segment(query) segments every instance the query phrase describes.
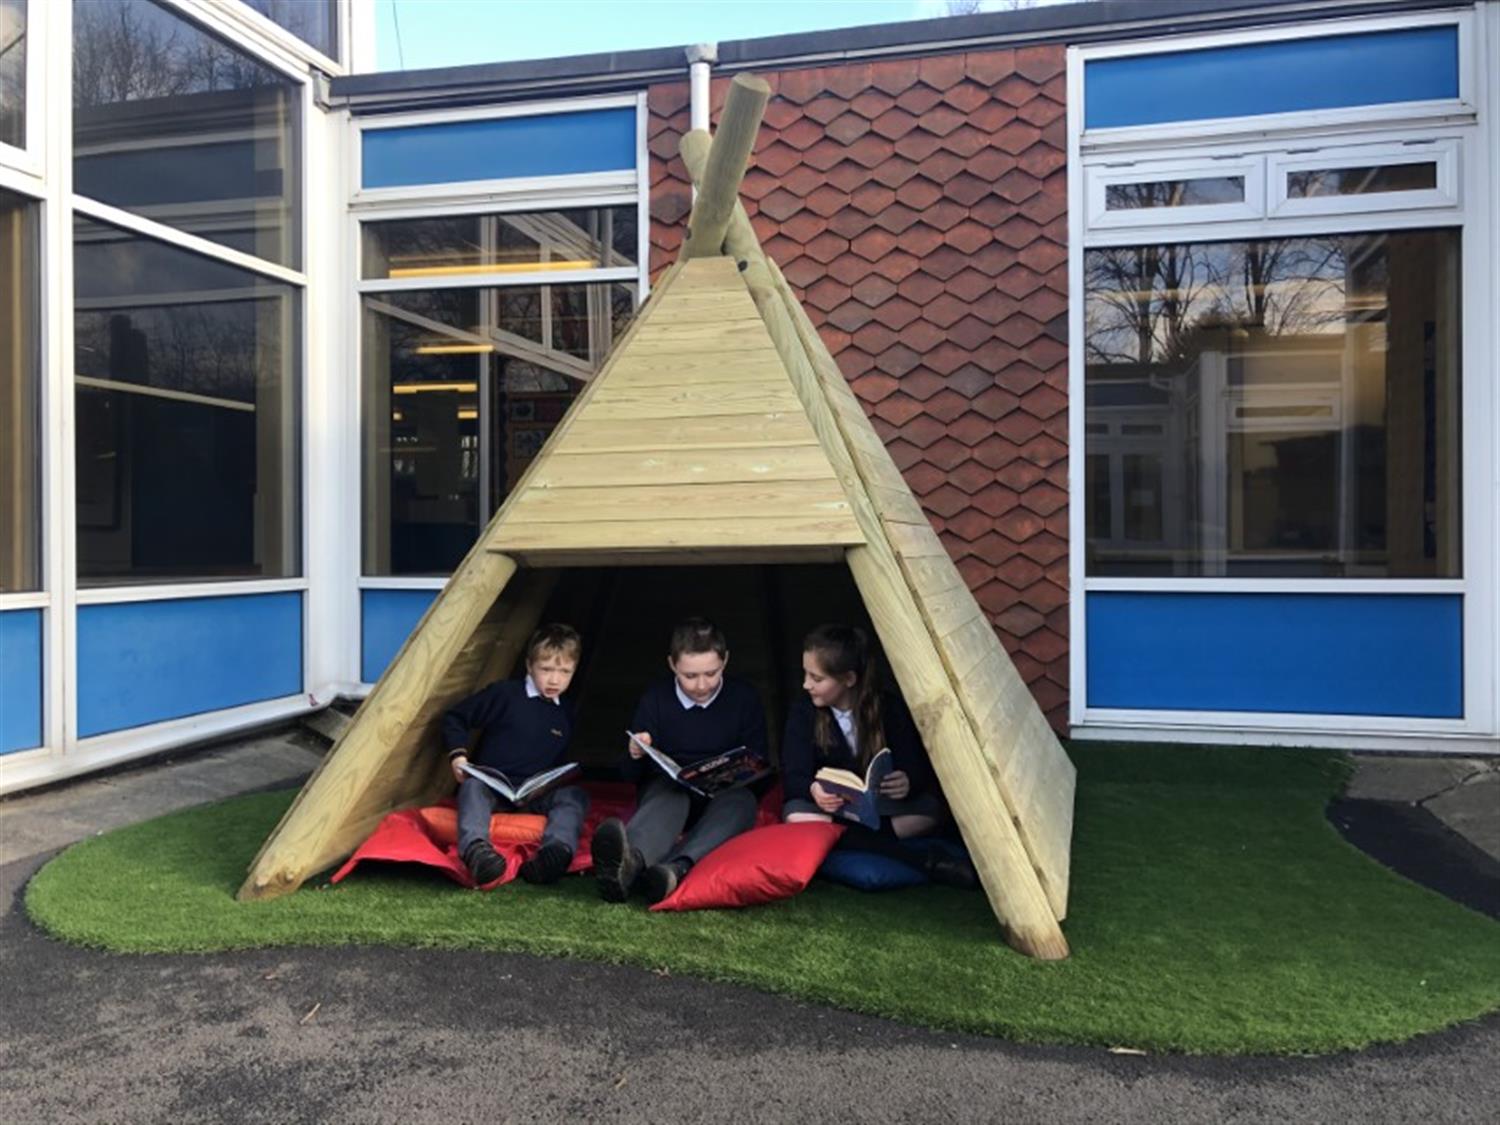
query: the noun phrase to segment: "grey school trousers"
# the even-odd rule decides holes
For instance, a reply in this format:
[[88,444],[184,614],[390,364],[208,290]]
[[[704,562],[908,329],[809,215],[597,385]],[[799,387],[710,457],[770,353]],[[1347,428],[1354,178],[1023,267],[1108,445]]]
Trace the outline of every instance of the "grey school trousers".
[[548,792],[522,807],[511,809],[504,797],[475,778],[465,778],[458,789],[458,850],[461,858],[471,843],[477,840],[489,841],[489,825],[491,814],[497,810],[543,814],[547,817],[541,844],[562,843],[572,852],[576,852],[580,833],[589,804],[588,794],[579,786],[565,786]]
[[[639,850],[647,867],[671,859],[686,858],[695,863],[721,844],[752,827],[755,820],[757,804],[754,793],[743,787],[721,792],[711,799],[700,798],[660,773],[647,779],[640,787],[638,805],[626,826],[630,844]],[[679,843],[678,837],[691,821],[691,827]]]

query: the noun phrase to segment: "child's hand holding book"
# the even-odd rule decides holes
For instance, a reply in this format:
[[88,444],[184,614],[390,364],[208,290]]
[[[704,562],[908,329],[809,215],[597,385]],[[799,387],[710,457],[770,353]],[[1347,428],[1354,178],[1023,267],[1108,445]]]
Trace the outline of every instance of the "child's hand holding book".
[[910,794],[910,779],[904,771],[893,770],[880,781],[878,791],[881,797],[896,800],[903,800]]
[[645,756],[645,751],[640,744],[652,745],[652,737],[649,732],[643,732],[633,734],[628,742],[628,750],[632,759],[639,760]]

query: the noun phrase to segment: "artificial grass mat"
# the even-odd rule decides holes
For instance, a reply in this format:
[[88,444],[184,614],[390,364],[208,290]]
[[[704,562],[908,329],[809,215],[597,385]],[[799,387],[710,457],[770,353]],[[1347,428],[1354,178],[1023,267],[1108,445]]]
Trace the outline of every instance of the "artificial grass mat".
[[75,845],[46,865],[26,888],[26,909],[39,926],[67,941],[119,952],[198,952],[271,946],[367,944],[505,950],[639,965],[738,983],[908,1022],[1032,1041],[1203,1053],[1322,1053],[1408,1038],[1500,1009],[1500,924],[1400,878],[1345,843],[1323,816],[1324,804],[1342,788],[1348,764],[1336,754],[1254,749],[1074,746],[1079,773],[1066,963],[1035,963],[1004,946],[983,894],[938,888],[869,895],[820,882],[790,902],[746,910],[657,915],[599,901],[591,879],[572,877],[549,889],[514,883],[487,894],[464,891],[440,877],[393,868],[358,870],[337,888],[314,883],[283,899],[242,905],[232,898],[250,860],[291,799],[291,792],[254,795],[164,817]]

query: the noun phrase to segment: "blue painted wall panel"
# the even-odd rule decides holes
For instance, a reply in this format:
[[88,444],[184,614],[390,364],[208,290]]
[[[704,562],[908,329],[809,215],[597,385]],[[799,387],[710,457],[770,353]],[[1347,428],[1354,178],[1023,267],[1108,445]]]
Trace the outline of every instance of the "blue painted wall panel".
[[298,694],[303,690],[302,643],[302,594],[285,593],[84,606],[78,609],[78,716],[80,735],[86,736]]
[[1087,695],[1089,707],[1202,711],[1209,710],[1456,718],[1462,716],[1462,598],[1456,595],[1101,593],[1087,594]]
[[1086,129],[1104,128],[1450,98],[1458,96],[1458,36],[1454,26],[1323,37],[1088,61],[1085,70]]
[[39,747],[42,743],[43,684],[42,675],[42,611],[37,608],[0,613],[0,754]]
[[586,173],[634,169],[636,161],[636,109],[623,108],[413,126],[367,131],[363,134],[362,184],[365,189],[522,177]]
[[374,683],[381,676],[418,621],[438,595],[436,590],[364,590],[362,596],[361,675],[363,682]]

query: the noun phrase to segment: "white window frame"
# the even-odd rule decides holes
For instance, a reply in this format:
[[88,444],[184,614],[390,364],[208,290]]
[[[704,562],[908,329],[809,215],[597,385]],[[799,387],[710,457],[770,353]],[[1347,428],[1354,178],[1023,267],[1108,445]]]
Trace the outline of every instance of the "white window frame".
[[338,58],[326,54],[239,0],[164,0],[193,18],[233,38],[236,43],[257,49],[260,55],[278,55],[282,64],[306,70],[315,69],[331,75],[342,75],[351,72],[347,64],[353,32],[352,0],[335,0],[337,16]]
[[[1398,144],[1340,146],[1333,145],[1310,152],[1299,151],[1268,155],[1268,217],[1285,217],[1358,214],[1393,211],[1457,208],[1460,203],[1459,157],[1461,141],[1453,137],[1438,139],[1414,139]],[[1435,188],[1357,194],[1291,198],[1287,194],[1287,174],[1299,171],[1319,171],[1368,166],[1393,166],[1406,164],[1436,164],[1436,184]]]
[[14,146],[0,141],[0,174],[10,168],[38,182],[43,178],[46,153],[47,122],[46,117],[49,26],[52,21],[42,0],[23,0],[26,16],[25,68],[25,119],[22,146]]
[[[1070,720],[1076,738],[1355,747],[1459,753],[1500,752],[1500,621],[1496,589],[1500,560],[1500,460],[1492,450],[1500,431],[1500,337],[1493,310],[1500,302],[1500,201],[1500,145],[1495,142],[1495,120],[1500,117],[1500,4],[1485,12],[1460,11],[1344,21],[1068,49],[1068,131],[1070,282],[1070,398],[1084,402],[1084,252],[1095,247],[1237,240],[1437,227],[1461,230],[1462,572],[1459,579],[1104,578],[1087,576],[1085,411],[1072,411],[1070,474],[1071,683]],[[1457,594],[1463,597],[1464,715],[1458,719],[1092,708],[1087,705],[1087,594],[1106,591],[1421,594]],[[1084,131],[1084,65],[1094,59],[1284,39],[1445,24],[1459,27],[1460,97],[1453,101],[1389,105],[1121,129]],[[1265,211],[1254,219],[1094,224],[1090,192],[1101,170],[1179,161],[1184,168],[1224,168],[1235,158],[1262,159],[1267,168]],[[1332,197],[1334,207],[1286,208],[1285,169],[1371,163],[1370,156],[1430,160],[1440,160],[1439,191]]]
[[[301,269],[285,267],[94,199],[74,195],[71,85],[72,3],[31,0],[28,12],[28,131],[31,163],[18,168],[11,159],[18,150],[0,146],[0,185],[41,201],[43,420],[43,590],[0,597],[0,609],[42,609],[43,745],[0,756],[0,793],[78,774],[151,752],[281,720],[322,707],[350,686],[337,681],[333,666],[343,667],[343,655],[325,634],[341,574],[331,573],[311,527],[334,525],[322,517],[337,483],[323,470],[324,452],[310,438],[337,428],[324,391],[328,373],[337,369],[341,325],[328,324],[341,274],[339,148],[327,141],[340,135],[318,104],[316,70],[332,69],[312,51],[291,49],[253,25],[264,17],[215,0],[156,0],[164,9],[201,26],[296,84],[301,124],[299,167]],[[299,577],[153,582],[78,587],[74,447],[74,424],[74,350],[73,219],[77,213],[290,285],[299,292],[301,332],[293,357],[299,365]],[[253,595],[297,591],[302,600],[302,688],[294,695],[80,739],[78,733],[77,614],[79,606]],[[349,4],[339,3],[348,45]]]
[[[1209,162],[1193,159],[1150,160],[1135,162],[1113,162],[1088,165],[1086,174],[1087,221],[1090,229],[1175,227],[1191,223],[1253,220],[1263,216],[1265,198],[1264,161],[1257,156],[1231,156]],[[1244,199],[1240,202],[1111,210],[1106,206],[1109,187],[1163,182],[1238,177],[1244,180]]]
[[[1078,107],[1077,131],[1086,152],[1115,147],[1169,149],[1181,144],[1236,135],[1293,134],[1301,130],[1356,132],[1375,121],[1385,124],[1435,124],[1470,121],[1485,94],[1478,58],[1480,47],[1473,10],[1427,13],[1406,13],[1379,18],[1325,19],[1294,26],[1252,29],[1123,42],[1069,50],[1069,58],[1079,58],[1076,92],[1080,101],[1071,100],[1075,87],[1069,72],[1070,109]],[[1231,118],[1194,119],[1151,125],[1083,130],[1083,63],[1110,58],[1144,56],[1222,47],[1451,25],[1458,28],[1458,96],[1454,99],[1385,103],[1370,106],[1306,110]],[[1075,132],[1070,111],[1070,133]]]
[[[356,681],[362,671],[363,595],[366,590],[440,591],[448,584],[445,576],[379,576],[363,572],[363,488],[362,461],[365,427],[363,400],[363,300],[369,294],[441,287],[478,288],[612,282],[636,285],[637,309],[649,296],[650,264],[649,162],[646,95],[640,93],[448,110],[437,110],[349,119],[346,126],[345,169],[348,187],[344,232],[347,285],[342,336],[347,343],[349,382],[346,392],[348,424],[352,437],[341,472],[351,502],[345,514],[341,567],[353,596],[347,611],[353,624],[346,636],[345,663]],[[635,169],[628,171],[484,181],[470,181],[367,190],[360,188],[364,134],[390,128],[627,107],[636,113]],[[452,278],[395,279],[362,277],[362,224],[369,222],[476,214],[499,214],[635,204],[637,240],[635,268],[467,274]],[[360,681],[355,691],[363,695],[372,685]]]

